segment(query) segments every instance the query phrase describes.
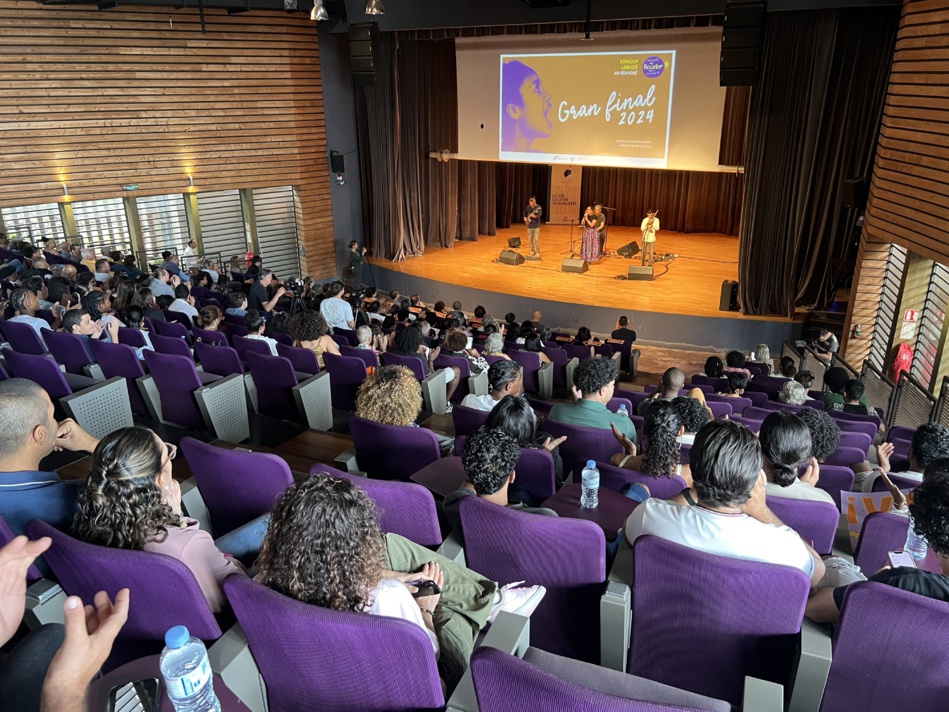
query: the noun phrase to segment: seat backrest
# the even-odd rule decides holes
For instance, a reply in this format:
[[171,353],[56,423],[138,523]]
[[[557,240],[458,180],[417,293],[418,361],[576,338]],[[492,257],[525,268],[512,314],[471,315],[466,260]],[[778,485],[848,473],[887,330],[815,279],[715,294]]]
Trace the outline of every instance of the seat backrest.
[[[652,536],[641,536],[633,543],[634,555],[632,628],[629,673],[740,705],[745,675],[788,685],[795,661],[795,650],[810,586],[808,576],[796,568],[711,555]],[[681,625],[669,625],[673,621],[685,622]]]
[[839,447],[851,447],[859,449],[866,455],[869,451],[872,444],[872,438],[864,432],[857,432],[841,431],[840,438]]
[[712,415],[717,419],[725,417],[731,417],[733,414],[732,405],[731,403],[708,400],[707,399],[706,404],[712,412]]
[[456,437],[470,434],[485,424],[491,412],[467,407],[462,405],[454,405],[452,412],[452,418]]
[[826,458],[826,462],[831,465],[848,466],[865,461],[867,455],[866,451],[856,447],[847,447],[839,446],[836,451],[832,453]]
[[407,481],[412,474],[440,458],[440,447],[437,437],[432,430],[410,426],[385,425],[363,418],[355,416],[348,421],[355,448],[359,468],[370,476],[378,479]]
[[549,419],[544,422],[544,430],[554,438],[564,436],[568,438],[558,447],[563,462],[564,474],[574,470],[578,481],[580,468],[578,467],[590,459],[603,462],[609,462],[613,454],[620,452],[622,448],[613,435],[611,429],[589,428],[569,424]]
[[51,357],[22,353],[3,349],[3,355],[10,371],[14,377],[27,379],[38,383],[47,393],[51,399],[57,399],[73,393],[57,363]]
[[209,512],[214,537],[219,537],[271,510],[279,496],[294,482],[288,465],[283,459],[274,454],[242,451],[211,445],[186,436],[180,443],[182,453],[187,461]]
[[318,364],[316,355],[312,350],[305,348],[290,346],[278,342],[277,347],[277,351],[278,355],[290,361],[295,371],[312,375],[319,373],[321,369]]
[[785,404],[777,404],[782,407],[775,408],[759,407],[755,406],[745,409],[742,415],[743,419],[758,420],[763,420],[776,410],[784,410],[783,405]]
[[776,389],[780,391],[788,381],[787,379],[781,377],[768,375],[759,375],[754,378],[753,383],[758,386]]
[[194,351],[205,372],[223,377],[235,374],[244,374],[244,368],[235,348],[225,345],[217,345],[202,341],[196,340],[194,344]]
[[694,375],[691,380],[692,385],[709,385],[716,389],[716,392],[723,392],[727,390],[728,386],[728,380],[725,378],[716,378],[700,375]]
[[553,653],[599,663],[599,600],[605,578],[605,541],[603,530],[595,523],[574,519],[551,517],[521,512],[474,497],[464,497],[460,503],[460,514],[465,541],[466,562],[469,568],[502,585],[518,581],[546,586],[547,594],[531,618],[531,644]]
[[549,347],[545,346],[543,350],[555,367],[565,367],[570,359],[566,351],[557,347]]
[[271,355],[270,347],[267,343],[259,339],[251,339],[245,336],[233,335],[231,338],[232,344],[241,359],[246,361],[246,354],[250,351],[264,355]]
[[353,411],[355,407],[357,394],[359,387],[365,380],[368,374],[364,361],[355,357],[339,356],[324,352],[323,357],[325,368],[330,374],[330,381],[331,397],[333,408],[345,411]]
[[125,378],[132,410],[136,415],[147,417],[149,413],[135,379],[145,375],[141,362],[132,347],[121,343],[117,344],[110,343],[99,340],[91,340],[89,345],[96,360],[106,378],[121,377]]
[[[681,476],[661,477],[656,477],[640,471],[617,467],[603,462],[597,462],[597,467],[600,472],[600,486],[617,492],[627,483],[638,483],[646,486],[649,490],[651,498],[668,499],[677,495],[688,487],[685,481]],[[683,457],[683,462],[687,463],[689,458]]]
[[81,337],[70,333],[49,331],[44,337],[50,352],[58,363],[65,367],[67,372],[78,375],[85,375],[84,367],[92,362]]
[[[163,310],[163,313],[166,319],[166,324],[180,324],[188,332],[194,326],[190,316],[182,312],[167,310]],[[156,322],[156,328],[162,328],[158,325],[162,322]]]
[[24,354],[39,355],[46,353],[46,348],[34,328],[28,324],[11,321],[2,321],[2,332],[6,340],[14,351]]
[[561,349],[567,354],[568,358],[577,358],[581,360],[588,358],[592,358],[590,347],[570,344],[570,343],[561,345]]
[[378,355],[372,349],[362,349],[354,347],[339,345],[340,354],[344,356],[353,357],[363,360],[367,368],[378,368],[380,364]]
[[836,503],[840,504],[840,493],[843,491],[853,491],[855,475],[850,466],[844,466],[821,464],[819,480],[817,486],[830,494]]
[[554,460],[551,454],[543,449],[522,447],[520,455],[515,467],[517,487],[527,490],[538,501],[542,501],[556,494],[556,476]]
[[746,409],[755,407],[750,398],[744,397],[740,397],[720,396],[712,394],[708,394],[705,401],[709,404],[713,402],[726,403],[730,405],[733,413],[739,415],[743,414]]
[[826,502],[768,496],[767,505],[781,521],[806,539],[810,540],[818,554],[825,555],[831,554],[840,517],[839,509],[833,505]]
[[[909,526],[909,517],[893,512],[873,512],[864,519],[854,553],[854,563],[869,576],[876,572],[889,563],[887,552],[903,550]],[[918,564],[919,568],[939,572],[939,566],[931,549],[924,560]]]
[[179,560],[162,554],[96,546],[75,539],[35,518],[27,524],[27,534],[33,539],[48,536],[54,541],[44,555],[45,560],[68,595],[77,595],[86,604],[92,604],[95,594],[102,589],[113,599],[121,588],[129,588],[131,605],[128,619],[119,634],[106,667],[110,669],[141,656],[160,652],[164,645],[164,636],[168,629],[176,625],[185,625],[194,636],[206,641],[214,640],[221,636],[221,630],[201,589],[191,570]]
[[181,356],[192,359],[191,351],[187,341],[181,338],[156,334],[151,334],[150,339],[155,351],[164,354]]
[[303,603],[282,595],[243,575],[235,574],[225,580],[224,589],[246,636],[252,653],[266,685],[269,708],[273,710],[298,710],[313,705],[325,710],[362,710],[369,712],[442,708],[445,702],[430,639],[418,625],[396,618],[333,610]]
[[[178,338],[190,344],[190,340],[187,327],[179,321],[155,322],[155,328],[158,334],[165,337]],[[166,317],[172,314],[178,313],[166,313]],[[180,314],[180,316],[187,318],[185,314]]]
[[[885,584],[867,581],[847,586],[834,639],[833,657],[820,708],[821,712],[912,710],[943,710],[949,687],[945,673],[949,662],[949,604]],[[913,681],[906,685],[894,685],[893,680]],[[869,674],[870,670],[884,670],[888,674]]]
[[772,411],[779,411],[798,412],[808,407],[804,405],[797,405],[789,404],[779,401],[771,401],[769,400],[761,406],[762,409]]
[[443,541],[438,521],[438,516],[433,495],[428,489],[412,482],[386,481],[353,475],[317,462],[310,469],[310,476],[323,475],[349,480],[364,490],[376,505],[376,515],[382,532],[398,534],[422,546],[431,547],[438,547]]
[[259,413],[279,419],[297,420],[297,408],[292,389],[298,382],[292,364],[288,359],[276,356],[264,355],[253,352],[246,352],[246,360],[256,386]]
[[120,327],[118,334],[119,343],[135,348],[140,348],[148,346],[143,332],[137,329],[128,327]]
[[[16,537],[15,533],[4,518],[0,515],[0,548],[11,542]],[[43,576],[35,564],[31,564],[27,571],[26,578],[29,584],[39,579]]]
[[522,351],[511,351],[510,358],[521,366],[523,377],[523,387],[525,391],[535,392],[539,392],[539,382],[537,374],[542,366],[538,353]]
[[194,393],[202,384],[194,363],[189,357],[166,354],[145,350],[143,354],[145,362],[160,395],[162,418],[166,421],[206,431],[206,425],[197,404]]
[[[828,412],[835,421],[842,431],[857,432],[864,432],[872,438],[878,433],[879,421],[874,421],[871,416],[856,416],[848,414],[843,414],[838,411],[828,410]],[[857,418],[863,418],[862,420]]]
[[401,365],[407,367],[415,376],[417,380],[421,381],[425,379],[425,371],[421,360],[413,356],[402,355],[387,351],[382,354],[382,364],[387,366],[394,365]]
[[221,331],[213,331],[207,330],[197,327],[193,327],[192,332],[194,336],[195,342],[201,341],[206,343],[227,346],[229,345],[226,334]]

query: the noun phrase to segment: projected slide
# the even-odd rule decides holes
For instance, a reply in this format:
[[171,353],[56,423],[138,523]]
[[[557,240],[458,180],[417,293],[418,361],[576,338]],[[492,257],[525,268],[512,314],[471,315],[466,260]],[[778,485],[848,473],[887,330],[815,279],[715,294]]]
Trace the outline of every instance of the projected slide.
[[501,54],[500,59],[500,123],[498,156],[499,160],[663,168],[667,166],[676,56],[675,50],[570,54]]

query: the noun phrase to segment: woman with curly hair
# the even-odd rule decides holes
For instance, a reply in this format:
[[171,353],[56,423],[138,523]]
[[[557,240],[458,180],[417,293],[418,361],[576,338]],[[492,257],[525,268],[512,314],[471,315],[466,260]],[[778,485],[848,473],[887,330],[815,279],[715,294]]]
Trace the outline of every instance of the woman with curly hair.
[[[334,609],[398,618],[409,621],[425,631],[438,658],[439,671],[450,693],[465,671],[476,638],[496,609],[515,610],[519,598],[510,591],[499,591],[497,584],[396,534],[381,535],[373,502],[360,487],[349,481],[317,474],[288,489],[277,502],[258,562],[258,581],[280,593],[307,604]],[[413,598],[412,593],[419,589],[413,584],[434,580],[442,593]]]
[[403,366],[385,366],[378,368],[358,388],[356,403],[356,415],[382,424],[406,426],[414,425],[422,406],[421,385],[409,369]]
[[[113,432],[100,441],[93,454],[90,474],[81,486],[73,526],[73,535],[86,542],[100,546],[160,553],[178,559],[191,570],[214,613],[221,611],[226,601],[221,585],[228,574],[245,572],[244,566],[236,559],[223,553],[208,533],[201,530],[198,521],[182,516],[180,487],[172,477],[172,463],[178,448],[161,441],[152,430],[141,427],[128,427]],[[266,524],[263,517],[219,539],[219,544],[237,554],[253,555],[253,549],[259,546]],[[256,547],[252,544],[240,553],[227,544],[246,543],[256,537]]]
[[324,353],[340,355],[339,347],[329,334],[329,328],[325,319],[320,312],[313,310],[301,310],[290,321],[288,329],[290,335],[294,340],[294,346],[311,350],[315,355],[320,369],[325,368],[323,358]]
[[807,393],[803,385],[795,380],[787,380],[778,395],[778,399],[783,403],[791,405],[803,405],[806,399]]
[[690,487],[692,483],[690,464],[681,464],[678,437],[685,432],[680,419],[678,411],[672,402],[658,400],[648,408],[644,417],[643,436],[643,452],[638,452],[635,444],[613,427],[614,435],[624,447],[625,453],[619,453],[613,456],[611,463],[619,467],[643,472],[656,478],[681,476]]

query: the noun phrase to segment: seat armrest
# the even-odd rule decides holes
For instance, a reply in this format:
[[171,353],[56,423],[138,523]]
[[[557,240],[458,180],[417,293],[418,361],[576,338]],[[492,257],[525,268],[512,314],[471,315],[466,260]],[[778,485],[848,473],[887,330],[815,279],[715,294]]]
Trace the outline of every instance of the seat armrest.
[[330,375],[328,371],[322,371],[292,388],[293,395],[300,415],[311,429],[327,431],[332,430],[333,420],[330,381]]
[[268,712],[266,687],[242,630],[240,624],[235,624],[208,648],[208,655],[212,671],[220,675],[228,688],[246,705],[254,712]]
[[791,691],[788,712],[815,712],[819,709],[832,661],[832,639],[829,627],[816,623],[804,618],[800,634],[798,664]]
[[130,403],[127,383],[124,377],[116,376],[103,382],[76,392],[60,399],[67,416],[71,417],[89,434],[99,439],[116,430],[134,425]]
[[480,396],[489,394],[489,385],[487,371],[485,371],[479,374],[470,376],[468,380],[469,393]]
[[192,477],[180,483],[181,499],[181,503],[185,513],[189,517],[198,521],[201,529],[213,535],[209,514],[206,504],[198,488],[195,478]]
[[250,435],[249,420],[243,375],[233,374],[214,382],[203,386],[194,391],[198,407],[209,430],[219,439],[235,443],[239,443],[249,439]]
[[88,377],[93,378],[98,381],[105,381],[106,379],[100,365],[97,363],[90,363],[83,367],[84,372]]
[[566,365],[566,387],[569,391],[573,384],[573,374],[579,364],[579,359],[576,357],[572,357]]
[[338,454],[334,459],[333,466],[342,471],[352,473],[359,473],[355,445]]
[[436,414],[442,415],[446,413],[447,407],[446,389],[447,383],[445,372],[442,370],[437,370],[421,381],[424,409]]
[[256,385],[250,372],[249,371],[243,374],[244,387],[251,407],[253,408],[254,413],[259,414],[258,397]]
[[601,666],[622,672],[626,672],[631,630],[631,590],[627,584],[612,580],[608,580],[600,600]]
[[23,620],[31,631],[35,630],[48,623],[64,623],[64,603],[67,597],[60,584],[45,578],[33,582],[27,589],[24,616]]
[[441,555],[466,568],[466,562],[464,550],[460,541],[453,533],[444,539],[442,543],[436,552]]
[[[521,658],[529,647],[530,629],[530,618],[505,611],[501,611],[481,642],[482,646],[494,647]],[[479,709],[471,675],[470,667],[465,673],[445,707],[446,712],[478,712]]]
[[608,573],[607,581],[624,584],[631,588],[632,584],[633,560],[633,549],[629,542],[624,536],[624,540],[622,541],[618,550],[611,569]]
[[638,365],[641,354],[641,349],[632,348],[630,353],[629,360],[629,376],[636,376],[638,372]]
[[751,677],[745,677],[742,710],[749,712],[784,712],[784,699],[783,688],[780,684]]
[[545,400],[549,400],[553,394],[553,363],[543,363],[537,374],[540,397]]
[[136,378],[136,383],[144,401],[149,414],[149,419],[159,422],[164,422],[162,415],[160,395],[156,386],[154,379],[151,375],[147,375]]

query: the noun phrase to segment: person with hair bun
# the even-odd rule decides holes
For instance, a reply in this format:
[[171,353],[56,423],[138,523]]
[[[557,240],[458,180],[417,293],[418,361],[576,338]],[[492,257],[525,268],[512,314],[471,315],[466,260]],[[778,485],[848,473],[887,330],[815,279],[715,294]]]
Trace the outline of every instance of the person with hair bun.
[[219,307],[213,305],[209,305],[202,308],[198,313],[197,322],[197,326],[202,329],[209,331],[218,331],[219,326],[223,318],[222,314]]
[[613,434],[624,448],[625,453],[618,453],[612,457],[611,464],[623,468],[643,472],[655,478],[681,476],[689,486],[692,480],[689,464],[681,464],[679,437],[685,432],[676,405],[667,401],[657,400],[645,413],[643,431],[643,448],[638,452],[636,445],[628,438],[624,436],[614,427]]
[[[812,456],[810,431],[805,423],[795,414],[783,411],[776,411],[765,418],[760,428],[759,437],[763,459],[763,469],[767,478],[766,495],[787,498],[827,502],[836,506],[832,495],[816,486],[819,480],[820,468],[817,459]],[[799,476],[799,472],[806,464],[806,470]]]
[[[172,461],[178,452],[176,446],[162,442],[154,432],[145,427],[127,427],[113,432],[99,442],[93,454],[90,474],[80,488],[77,509],[73,524],[73,535],[82,541],[99,546],[159,553],[178,559],[190,569],[213,611],[221,612],[226,602],[221,583],[232,573],[247,573],[244,565],[235,557],[223,553],[208,533],[201,530],[197,521],[182,515],[180,485],[172,478]],[[267,520],[266,515],[218,539],[220,545],[246,561],[254,558],[265,533]]]

